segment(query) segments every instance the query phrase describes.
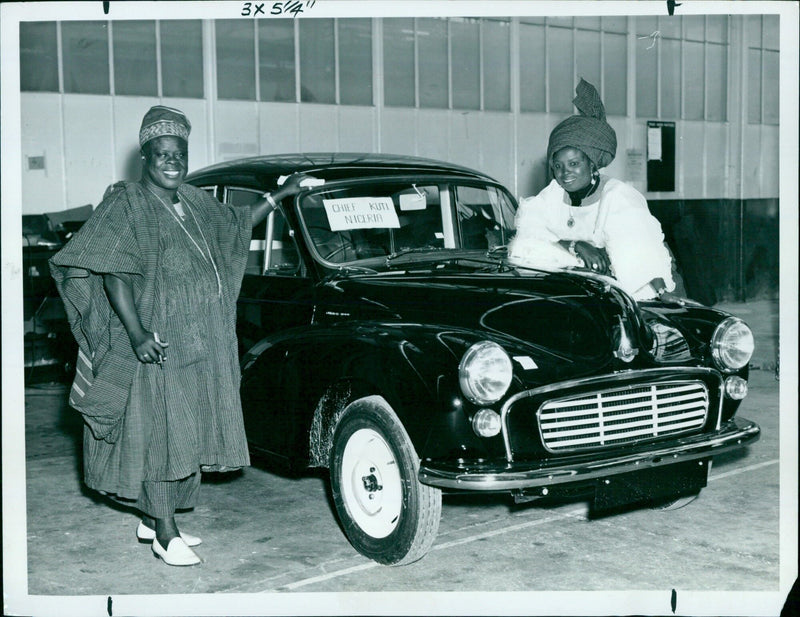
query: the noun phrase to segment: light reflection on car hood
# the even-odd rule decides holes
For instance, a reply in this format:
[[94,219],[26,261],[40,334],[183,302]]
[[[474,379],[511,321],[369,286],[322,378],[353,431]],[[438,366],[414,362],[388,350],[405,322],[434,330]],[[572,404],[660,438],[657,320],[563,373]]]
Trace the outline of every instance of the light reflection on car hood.
[[344,294],[337,301],[353,308],[350,317],[359,319],[380,319],[410,323],[431,324],[482,331],[487,335],[515,341],[519,348],[533,346],[566,358],[598,361],[611,356],[611,334],[619,316],[626,314],[626,309],[603,284],[577,274],[540,272],[521,277],[513,271],[501,273],[448,272],[433,263],[423,271],[391,271],[369,275],[358,275],[329,282]]

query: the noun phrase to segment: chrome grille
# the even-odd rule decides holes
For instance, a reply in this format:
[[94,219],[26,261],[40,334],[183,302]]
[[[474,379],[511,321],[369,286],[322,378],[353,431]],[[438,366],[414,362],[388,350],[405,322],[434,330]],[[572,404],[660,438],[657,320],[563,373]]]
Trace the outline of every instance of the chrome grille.
[[631,387],[595,392],[545,402],[539,409],[539,426],[544,446],[549,450],[556,452],[606,447],[682,433],[701,428],[706,420],[709,405],[708,390],[700,380],[662,383],[641,384]]

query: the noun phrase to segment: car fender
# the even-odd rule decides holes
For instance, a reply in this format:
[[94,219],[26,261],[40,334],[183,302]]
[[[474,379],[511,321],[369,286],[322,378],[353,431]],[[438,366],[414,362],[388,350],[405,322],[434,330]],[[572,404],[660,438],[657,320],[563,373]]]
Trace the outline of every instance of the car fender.
[[[290,417],[292,425],[283,430],[293,434],[276,454],[288,459],[298,459],[290,465],[327,466],[327,454],[332,434],[344,408],[352,401],[370,395],[381,396],[400,418],[417,450],[421,452],[428,440],[431,428],[438,423],[431,419],[445,412],[441,383],[455,380],[460,356],[443,339],[436,328],[406,324],[362,323],[355,324],[327,325],[298,328],[261,340],[243,357],[242,406],[255,405],[266,414],[275,414],[284,422]],[[260,436],[248,431],[248,439],[258,447]]]

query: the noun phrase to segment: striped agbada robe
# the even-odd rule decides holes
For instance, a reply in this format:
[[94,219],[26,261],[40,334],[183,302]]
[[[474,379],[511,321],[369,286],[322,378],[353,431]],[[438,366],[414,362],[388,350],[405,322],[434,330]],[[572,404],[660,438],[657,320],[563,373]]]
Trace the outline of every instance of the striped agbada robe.
[[[51,269],[79,347],[78,371],[69,401],[84,417],[84,480],[88,487],[123,499],[138,499],[143,481],[170,481],[185,478],[201,469],[235,468],[249,465],[239,394],[240,377],[235,329],[236,303],[247,258],[251,231],[250,210],[223,205],[202,190],[183,184],[177,192],[188,214],[181,227],[166,205],[135,181],[112,185],[93,214],[68,244],[51,259]],[[163,364],[143,364],[136,357],[125,329],[110,305],[104,289],[103,273],[129,274],[136,308],[143,327],[169,344]],[[221,287],[206,251],[210,250]]]

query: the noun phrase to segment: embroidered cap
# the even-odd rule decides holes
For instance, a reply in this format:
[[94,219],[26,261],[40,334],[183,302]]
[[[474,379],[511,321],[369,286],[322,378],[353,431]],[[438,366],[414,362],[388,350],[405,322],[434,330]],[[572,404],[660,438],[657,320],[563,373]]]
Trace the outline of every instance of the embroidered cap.
[[147,142],[155,138],[167,135],[172,135],[182,138],[187,141],[191,129],[191,125],[184,113],[176,109],[159,105],[151,107],[145,115],[142,122],[139,135],[140,148]]

